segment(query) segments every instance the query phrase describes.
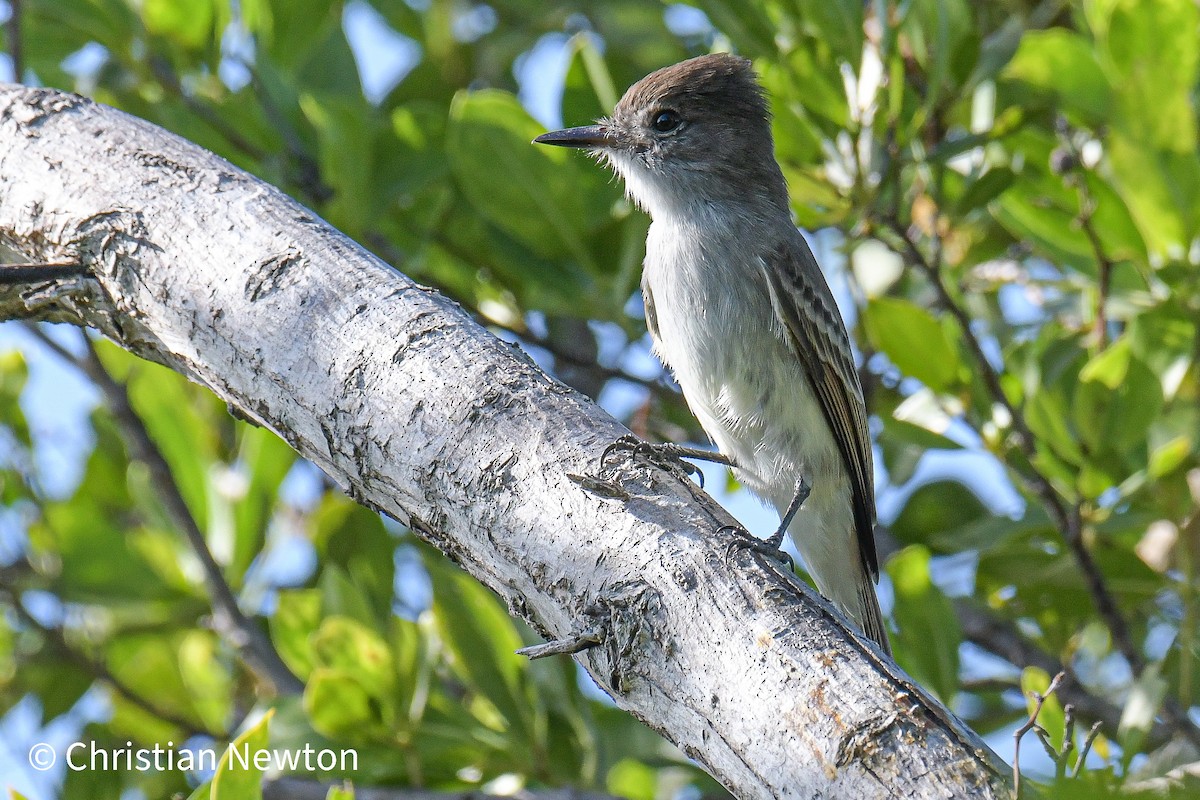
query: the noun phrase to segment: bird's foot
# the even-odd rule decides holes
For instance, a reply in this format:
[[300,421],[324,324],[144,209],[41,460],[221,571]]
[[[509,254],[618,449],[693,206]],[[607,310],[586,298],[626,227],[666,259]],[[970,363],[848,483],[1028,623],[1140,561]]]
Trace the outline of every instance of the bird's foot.
[[600,467],[603,472],[607,460],[613,453],[626,452],[649,461],[655,465],[668,470],[681,470],[687,475],[696,475],[703,489],[703,473],[694,465],[683,459],[702,460],[733,467],[731,459],[719,453],[671,443],[652,443],[646,442],[632,435],[625,435],[608,445],[600,456]]
[[748,550],[759,553],[784,565],[790,570],[794,571],[795,565],[793,558],[785,551],[781,547],[786,528],[781,528],[765,540],[757,538],[744,528],[733,525],[726,525],[718,529],[717,535],[728,533],[732,535],[726,551],[729,558],[738,550]]

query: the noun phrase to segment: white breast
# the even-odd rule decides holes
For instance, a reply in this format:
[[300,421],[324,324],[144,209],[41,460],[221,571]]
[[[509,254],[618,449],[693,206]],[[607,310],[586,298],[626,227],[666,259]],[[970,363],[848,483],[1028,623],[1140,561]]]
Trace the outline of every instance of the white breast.
[[746,243],[730,232],[716,229],[712,219],[702,226],[656,219],[648,234],[644,281],[652,297],[658,328],[654,351],[672,371],[697,419],[721,451],[733,457],[739,466],[738,477],[764,499],[786,506],[798,475],[830,475],[843,471],[837,447],[798,358],[791,350],[782,325],[774,314],[754,251],[767,246],[763,243]]

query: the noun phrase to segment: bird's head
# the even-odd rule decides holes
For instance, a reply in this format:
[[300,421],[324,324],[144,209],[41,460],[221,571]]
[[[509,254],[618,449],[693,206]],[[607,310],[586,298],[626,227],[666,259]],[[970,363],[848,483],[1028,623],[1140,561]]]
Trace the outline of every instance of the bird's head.
[[767,101],[749,61],[729,54],[713,54],[690,59],[654,72],[631,86],[616,106],[612,115],[592,125],[550,132],[533,140],[538,143],[587,149],[613,167],[624,179],[628,194],[655,218],[694,211],[697,207],[768,201],[787,207],[786,188],[774,157]]

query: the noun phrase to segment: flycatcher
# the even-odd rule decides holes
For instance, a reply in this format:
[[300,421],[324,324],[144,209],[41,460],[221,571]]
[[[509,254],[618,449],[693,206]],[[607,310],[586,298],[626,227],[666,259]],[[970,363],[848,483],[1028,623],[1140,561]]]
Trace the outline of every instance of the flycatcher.
[[628,89],[610,117],[591,125],[543,134],[535,142],[586,149],[608,163],[624,180],[628,195],[652,217],[642,282],[646,319],[657,356],[672,370],[694,415],[733,467],[738,480],[780,512],[781,528],[764,544],[777,549],[785,532],[790,534],[820,591],[887,652],[888,640],[873,584],[878,578],[872,455],[865,404],[847,333],[817,262],[792,220],[786,183],[774,155],[767,100],[749,61],[726,53],[697,57],[652,73]]

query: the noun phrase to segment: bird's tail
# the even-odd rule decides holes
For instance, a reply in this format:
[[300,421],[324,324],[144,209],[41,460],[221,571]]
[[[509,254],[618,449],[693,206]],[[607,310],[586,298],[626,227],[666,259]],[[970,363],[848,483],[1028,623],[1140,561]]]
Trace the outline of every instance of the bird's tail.
[[889,640],[873,582],[865,565],[858,557],[843,558],[836,563],[814,563],[813,559],[835,555],[819,549],[812,553],[805,553],[802,544],[800,549],[820,592],[851,620],[866,637],[876,642],[886,654],[891,655]]
[[860,578],[857,582],[856,591],[856,604],[854,609],[845,609],[857,623],[866,636],[878,644],[885,654],[891,655],[890,643],[879,604],[874,584],[870,579],[864,566],[860,573]]

